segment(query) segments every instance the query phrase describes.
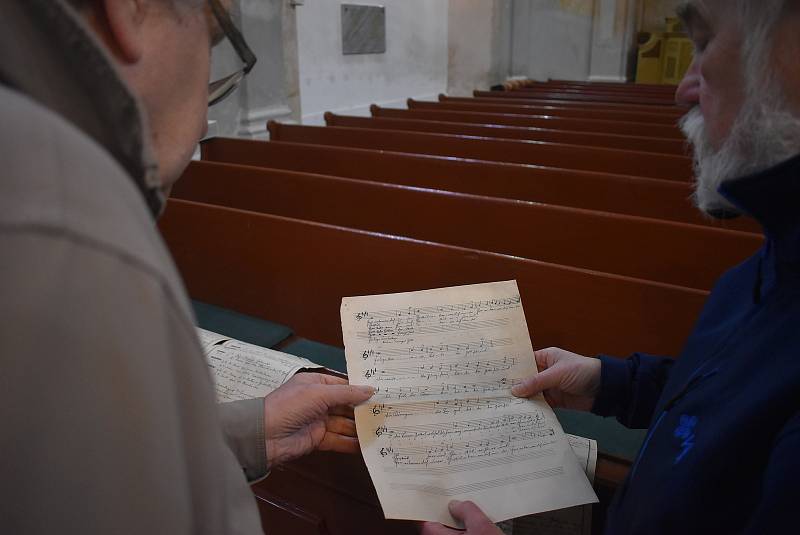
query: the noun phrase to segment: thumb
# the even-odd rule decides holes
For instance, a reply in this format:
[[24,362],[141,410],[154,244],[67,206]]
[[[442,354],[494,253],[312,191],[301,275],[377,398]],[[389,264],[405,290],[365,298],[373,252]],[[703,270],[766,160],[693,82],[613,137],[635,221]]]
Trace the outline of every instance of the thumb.
[[561,381],[561,371],[557,367],[551,367],[541,372],[526,379],[521,383],[512,388],[512,395],[519,397],[531,397],[545,391],[558,387]]
[[457,520],[463,523],[467,530],[474,530],[488,526],[493,526],[492,522],[474,502],[470,501],[460,501],[454,500],[449,503],[449,510],[452,516]]

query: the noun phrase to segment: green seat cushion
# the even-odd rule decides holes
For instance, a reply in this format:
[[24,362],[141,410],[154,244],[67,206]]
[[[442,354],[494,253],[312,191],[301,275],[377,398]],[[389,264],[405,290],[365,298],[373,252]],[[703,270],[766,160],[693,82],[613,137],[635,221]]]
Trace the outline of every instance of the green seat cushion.
[[646,430],[636,430],[627,428],[619,423],[615,418],[606,418],[585,412],[561,409],[555,409],[556,414],[564,429],[567,433],[597,440],[600,452],[633,461],[639,450],[646,434]]
[[252,344],[268,348],[272,348],[292,335],[292,330],[285,326],[216,306],[192,300],[192,304],[197,321],[198,327]]
[[345,353],[343,349],[304,339],[299,339],[280,349],[281,351],[305,358],[315,363],[346,374],[346,368]]

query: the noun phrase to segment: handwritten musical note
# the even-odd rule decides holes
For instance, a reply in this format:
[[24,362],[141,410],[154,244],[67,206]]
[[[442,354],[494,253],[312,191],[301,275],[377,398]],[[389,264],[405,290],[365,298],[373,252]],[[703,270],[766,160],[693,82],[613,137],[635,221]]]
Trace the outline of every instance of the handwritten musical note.
[[341,313],[349,376],[352,383],[372,385],[377,391],[370,401],[356,408],[356,423],[363,454],[387,518],[436,521],[456,526],[446,507],[451,498],[475,500],[494,521],[593,502],[595,496],[553,412],[543,399],[525,400],[511,396],[510,389],[537,370],[516,282],[505,282],[400,294],[343,299]]

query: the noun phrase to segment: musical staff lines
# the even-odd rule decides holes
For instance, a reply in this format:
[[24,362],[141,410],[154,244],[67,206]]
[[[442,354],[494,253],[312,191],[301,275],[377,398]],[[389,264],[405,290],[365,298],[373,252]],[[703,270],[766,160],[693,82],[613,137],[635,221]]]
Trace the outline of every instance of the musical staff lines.
[[418,402],[408,402],[397,404],[383,403],[372,405],[371,410],[373,415],[383,415],[386,419],[397,418],[405,418],[418,415],[436,415],[441,414],[446,415],[450,414],[454,415],[466,412],[501,409],[527,404],[527,400],[514,397],[504,396],[500,397],[472,398],[461,398],[445,400]]
[[509,322],[509,318],[493,318],[484,320],[464,321],[460,319],[456,321],[442,321],[428,325],[420,324],[410,319],[388,318],[390,319],[371,320],[367,321],[367,330],[357,332],[358,339],[366,339],[371,342],[392,343],[413,335],[434,335],[459,331],[474,331],[490,329],[507,326]]
[[356,321],[375,319],[385,319],[395,317],[412,317],[425,318],[440,317],[452,314],[473,313],[478,314],[484,312],[514,309],[521,307],[520,295],[506,298],[476,301],[464,303],[432,306],[426,307],[410,307],[402,309],[379,311],[364,311],[353,313]]
[[459,360],[442,361],[438,364],[434,364],[396,368],[369,368],[364,373],[364,377],[368,379],[373,378],[377,381],[395,381],[418,378],[424,380],[436,379],[448,377],[471,376],[482,376],[510,370],[517,362],[516,357],[505,357],[494,360],[458,361]]
[[407,442],[380,448],[378,452],[383,459],[391,462],[391,466],[383,468],[386,471],[397,471],[402,472],[416,466],[426,470],[431,467],[450,467],[479,459],[502,457],[516,457],[538,451],[547,453],[555,439],[551,429],[539,429],[530,431],[500,435],[489,438],[482,438],[458,442],[454,441],[416,446],[412,446]]
[[447,383],[419,386],[403,386],[391,387],[377,386],[373,399],[399,399],[419,397],[442,396],[451,396],[463,394],[489,393],[496,392],[509,392],[512,387],[522,382],[521,378],[509,379],[505,377],[495,381],[464,383]]
[[376,364],[395,362],[400,363],[408,361],[414,361],[436,359],[442,359],[458,357],[469,357],[477,355],[493,355],[495,349],[510,346],[513,341],[509,338],[502,338],[498,339],[481,339],[467,342],[432,345],[417,345],[401,347],[373,349],[364,350],[361,355],[363,360],[370,360]]
[[546,428],[546,419],[540,411],[518,414],[511,414],[490,418],[482,418],[470,420],[459,420],[435,423],[414,425],[380,425],[374,433],[378,436],[384,436],[391,439],[405,439],[410,440],[459,438],[466,435],[477,434],[517,433],[541,431],[541,436],[551,436],[555,433],[552,428]]

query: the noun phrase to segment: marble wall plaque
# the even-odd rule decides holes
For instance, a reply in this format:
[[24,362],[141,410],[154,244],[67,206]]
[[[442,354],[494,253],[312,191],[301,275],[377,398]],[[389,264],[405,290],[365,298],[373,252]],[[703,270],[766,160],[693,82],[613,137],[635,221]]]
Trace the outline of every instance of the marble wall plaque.
[[342,4],[341,9],[343,54],[347,55],[358,54],[381,54],[386,52],[386,19],[385,6]]

